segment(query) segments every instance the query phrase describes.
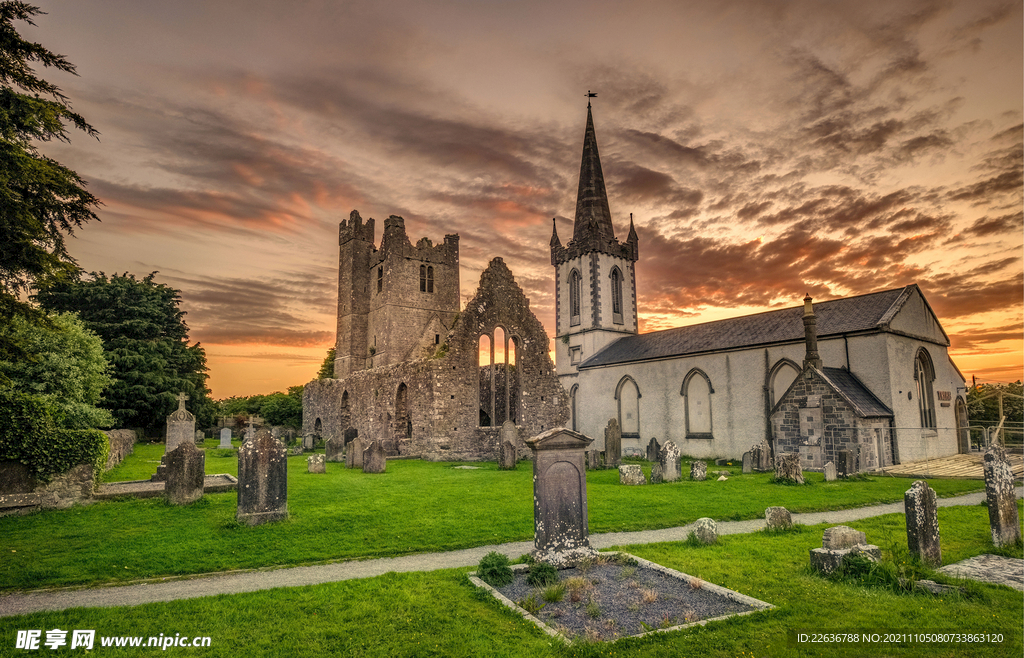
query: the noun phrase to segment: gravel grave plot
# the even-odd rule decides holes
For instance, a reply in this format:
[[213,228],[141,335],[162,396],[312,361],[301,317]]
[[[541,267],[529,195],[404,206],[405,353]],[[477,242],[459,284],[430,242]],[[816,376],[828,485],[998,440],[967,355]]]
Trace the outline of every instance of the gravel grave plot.
[[591,640],[607,641],[723,616],[754,611],[761,608],[731,599],[711,589],[719,589],[695,578],[689,580],[663,572],[651,565],[630,560],[622,564],[611,562],[583,568],[573,568],[558,571],[558,587],[564,587],[564,592],[560,601],[545,600],[545,592],[551,593],[551,587],[535,587],[526,583],[527,571],[518,571],[512,584],[493,588],[550,627],[568,638],[584,637]]

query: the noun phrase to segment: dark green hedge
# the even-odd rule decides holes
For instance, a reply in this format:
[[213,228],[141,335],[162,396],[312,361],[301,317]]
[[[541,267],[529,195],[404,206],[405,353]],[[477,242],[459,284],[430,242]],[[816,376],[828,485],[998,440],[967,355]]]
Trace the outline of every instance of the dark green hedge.
[[8,389],[0,389],[0,460],[18,461],[28,466],[38,480],[46,482],[80,464],[87,463],[94,465],[94,477],[97,482],[109,453],[109,442],[105,434],[98,430],[70,430],[57,427],[54,421],[54,413],[43,398]]

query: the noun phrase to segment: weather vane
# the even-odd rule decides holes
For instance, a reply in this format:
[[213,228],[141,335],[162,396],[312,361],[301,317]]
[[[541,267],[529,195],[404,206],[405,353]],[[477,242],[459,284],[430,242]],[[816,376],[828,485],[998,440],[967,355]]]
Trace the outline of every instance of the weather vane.
[[[598,94],[589,90],[586,96],[589,98],[595,98]],[[592,107],[591,106],[589,99],[588,102],[588,108]]]

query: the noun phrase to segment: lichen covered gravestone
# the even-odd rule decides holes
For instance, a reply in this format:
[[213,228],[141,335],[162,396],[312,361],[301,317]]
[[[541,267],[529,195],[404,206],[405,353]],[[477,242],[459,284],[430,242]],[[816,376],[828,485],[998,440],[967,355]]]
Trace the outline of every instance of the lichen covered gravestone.
[[183,442],[189,442],[194,443],[196,431],[195,425],[196,417],[185,409],[185,402],[189,397],[182,392],[178,396],[179,408],[166,417],[166,443],[165,454],[175,449]]
[[340,462],[344,461],[344,439],[341,437],[334,437],[327,440],[325,444],[325,460],[329,462]]
[[797,453],[790,453],[779,456],[776,460],[774,480],[777,482],[791,482],[799,484],[804,484],[804,479],[802,473],[802,468],[799,461],[800,455]]
[[673,441],[667,441],[662,448],[659,461],[662,467],[664,482],[675,482],[681,480],[681,459],[680,450]]
[[362,469],[364,473],[373,473],[377,474],[386,472],[386,452],[381,440],[376,440],[371,442],[369,446],[363,452]]
[[287,451],[283,443],[273,438],[269,430],[259,429],[252,440],[245,442],[238,451],[238,507],[236,515],[237,520],[248,525],[256,525],[286,519],[288,515],[287,506]]
[[325,454],[315,454],[307,457],[307,473],[322,474],[326,473],[325,460]]
[[810,549],[810,564],[813,569],[825,575],[830,574],[839,569],[848,556],[858,555],[876,562],[881,560],[881,552],[878,546],[867,544],[865,533],[853,529],[846,526],[835,526],[826,529],[823,533],[822,540],[822,548]]
[[704,517],[697,520],[693,525],[692,532],[698,541],[703,544],[713,544],[717,542],[718,535],[717,530],[717,523],[712,519],[708,517]]
[[658,484],[664,482],[664,472],[662,466],[660,462],[656,462],[652,467],[651,472],[651,476],[650,480],[651,484]]
[[908,549],[911,554],[917,556],[926,564],[937,567],[942,565],[939,528],[937,517],[937,496],[925,481],[915,481],[904,497]]
[[629,485],[643,485],[647,483],[646,478],[640,466],[635,464],[627,464],[618,466],[620,480],[620,484]]
[[621,431],[617,419],[613,418],[609,420],[605,430],[605,466],[608,468],[617,467],[621,462],[622,447],[621,444]]
[[707,466],[705,462],[701,461],[690,462],[690,479],[694,481],[705,481],[707,474]]
[[823,471],[824,475],[824,480],[827,482],[835,481],[837,479],[837,475],[836,468],[833,462],[829,462],[825,464]]
[[793,525],[791,513],[784,507],[773,506],[765,509],[766,528],[770,529],[790,529]]
[[983,467],[987,502],[992,539],[995,546],[1011,545],[1021,540],[1021,532],[1012,471],[1002,449],[994,446],[985,452]]
[[198,448],[190,440],[181,443],[173,450],[165,455],[166,475],[165,494],[169,503],[176,505],[187,505],[203,497],[205,474],[205,451]]
[[528,439],[526,443],[533,452],[534,484],[535,548],[533,554],[536,560],[560,566],[570,566],[582,558],[594,554],[589,543],[589,536],[584,452],[593,439],[564,428],[555,428]]
[[587,458],[587,466],[588,470],[598,470],[602,468],[600,452],[596,450],[589,450],[586,452]]
[[750,451],[752,462],[752,467],[755,472],[766,472],[772,470],[771,450],[769,445],[766,440],[762,440],[761,442],[752,446]]

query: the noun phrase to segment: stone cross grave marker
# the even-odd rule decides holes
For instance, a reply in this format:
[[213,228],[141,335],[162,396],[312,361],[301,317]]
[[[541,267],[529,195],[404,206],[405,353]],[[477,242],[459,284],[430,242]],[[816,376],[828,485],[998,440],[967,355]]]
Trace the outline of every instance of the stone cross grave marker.
[[537,560],[551,563],[557,566],[574,564],[580,559],[593,553],[589,543],[589,534],[584,453],[594,439],[564,428],[554,428],[525,441],[533,453],[534,482],[535,549],[533,555]]
[[190,398],[184,392],[178,395],[179,408],[166,417],[166,439],[165,454],[175,449],[183,442],[194,443],[196,430],[195,425],[196,420],[194,415],[185,409],[185,401]]
[[173,450],[165,455],[166,470],[165,495],[169,503],[176,505],[187,505],[203,497],[205,474],[205,451],[198,448],[190,440],[181,443]]
[[908,548],[910,553],[919,556],[922,561],[936,568],[942,564],[939,528],[937,516],[937,496],[925,481],[915,481],[904,497]]
[[227,427],[223,427],[220,431],[219,435],[220,441],[218,448],[225,449],[232,449],[231,439],[232,435],[231,429]]
[[681,459],[680,450],[672,440],[666,442],[661,449],[659,461],[662,467],[663,476],[664,482],[673,482],[681,480]]
[[238,452],[238,506],[236,516],[237,520],[248,525],[255,525],[282,520],[288,518],[287,503],[287,451],[283,443],[273,438],[269,430],[260,428],[251,441],[245,442]]
[[613,418],[608,421],[605,431],[605,467],[610,468],[617,467],[621,462],[622,447],[621,446],[621,430],[616,419]]
[[1021,532],[1012,471],[1011,467],[1001,449],[994,447],[985,452],[983,467],[985,482],[986,496],[993,542],[996,547],[1017,543],[1021,538]]

